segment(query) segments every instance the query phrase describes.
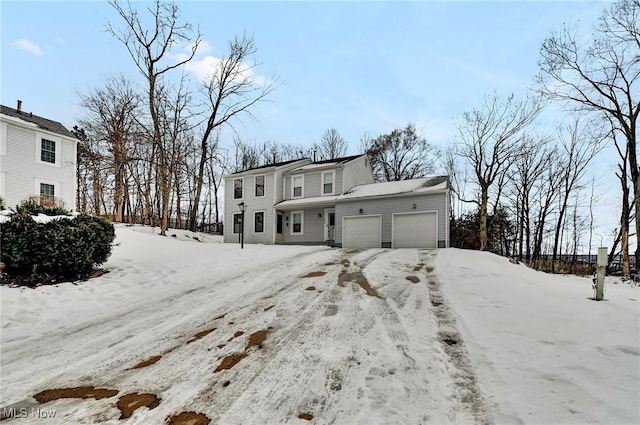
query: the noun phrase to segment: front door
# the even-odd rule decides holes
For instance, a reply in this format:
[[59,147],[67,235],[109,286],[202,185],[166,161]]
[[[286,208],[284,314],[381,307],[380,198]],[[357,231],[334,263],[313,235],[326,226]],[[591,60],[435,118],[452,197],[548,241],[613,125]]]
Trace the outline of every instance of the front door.
[[331,242],[334,241],[335,219],[335,209],[331,208],[329,209],[325,209],[325,215],[324,237],[325,241]]
[[277,214],[276,233],[276,241],[281,243],[284,239],[283,232],[283,215],[279,213]]

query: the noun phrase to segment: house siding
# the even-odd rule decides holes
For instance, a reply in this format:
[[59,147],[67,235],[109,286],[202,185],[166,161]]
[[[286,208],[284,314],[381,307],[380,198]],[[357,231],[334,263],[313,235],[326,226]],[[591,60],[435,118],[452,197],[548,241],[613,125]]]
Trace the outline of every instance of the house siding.
[[363,156],[344,165],[344,174],[342,190],[344,194],[349,190],[358,185],[365,184],[370,184],[375,182],[367,156]]
[[[56,188],[55,196],[64,202],[66,209],[75,210],[76,159],[76,143],[73,139],[69,139],[53,133],[34,128],[30,129],[8,123],[4,123],[0,136],[6,139],[2,141],[2,149],[6,155],[0,156],[0,172],[3,176],[4,197],[6,205],[12,208],[28,197],[35,195],[39,195],[38,182],[55,184]],[[36,161],[40,137],[49,137],[56,142],[57,165],[42,164]]]
[[285,185],[285,199],[289,200],[294,199],[300,199],[292,197],[292,177],[294,176],[303,175],[303,198],[317,197],[322,196],[321,192],[322,184],[322,173],[330,171],[335,171],[334,196],[341,194],[340,190],[342,186],[343,171],[342,168],[328,168],[326,169],[309,171],[297,173],[298,172],[292,172],[284,176]]
[[[448,228],[447,193],[435,193],[437,194],[402,196],[374,199],[360,199],[338,202],[335,209],[336,216],[335,241],[339,246],[342,242],[342,229],[340,225],[343,217],[354,216],[360,216],[359,209],[363,210],[362,215],[382,214],[382,248],[390,248],[392,241],[392,214],[396,213],[428,211],[438,211],[438,247],[448,247]],[[416,209],[413,209],[413,204],[416,204]]]
[[[225,243],[238,243],[238,234],[233,233],[233,214],[239,212],[238,204],[243,201],[247,207],[245,212],[244,243],[250,243],[273,244],[273,231],[275,224],[274,210],[273,206],[274,192],[274,171],[251,175],[246,175],[241,177],[231,176],[225,178],[225,207],[224,228],[225,226],[224,239]],[[265,197],[255,197],[255,176],[265,175]],[[260,233],[254,233],[254,212],[264,212],[264,232]],[[235,178],[243,178],[243,199],[233,199],[233,187]]]
[[292,235],[291,232],[292,219],[291,214],[294,211],[287,211],[283,212],[284,226],[284,239],[283,243],[296,244],[305,244],[324,243],[324,225],[325,221],[324,216],[324,208],[304,209],[303,234],[301,235]]

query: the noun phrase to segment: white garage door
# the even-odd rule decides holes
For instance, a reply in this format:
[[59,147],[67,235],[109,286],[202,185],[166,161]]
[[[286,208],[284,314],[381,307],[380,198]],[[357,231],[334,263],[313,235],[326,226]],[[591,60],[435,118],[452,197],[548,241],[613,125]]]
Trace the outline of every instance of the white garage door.
[[419,212],[421,213],[393,214],[393,248],[437,248],[437,212]]
[[344,217],[342,225],[342,248],[381,248],[381,216],[359,216],[357,217]]

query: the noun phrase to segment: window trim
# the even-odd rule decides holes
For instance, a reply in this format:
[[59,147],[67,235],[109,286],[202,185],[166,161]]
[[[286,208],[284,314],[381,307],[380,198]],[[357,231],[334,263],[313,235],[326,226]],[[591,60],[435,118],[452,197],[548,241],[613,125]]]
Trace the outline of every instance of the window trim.
[[8,127],[7,123],[4,122],[0,122],[0,156],[6,156],[8,133]]
[[[258,175],[254,175],[254,198],[265,198],[266,196],[266,183],[267,179],[266,178],[266,174],[262,174]],[[257,190],[257,178],[259,177],[263,177],[263,185],[262,183],[263,191],[263,195],[260,196],[256,194]]]
[[[336,187],[336,174],[335,170],[328,170],[330,171],[325,171],[321,173],[321,196],[328,196],[335,195]],[[325,175],[332,175],[332,191],[328,193],[325,193],[324,190],[325,180],[324,182]]]
[[[56,167],[60,167],[60,163],[62,154],[62,140],[58,137],[51,136],[47,134],[36,132],[36,139],[35,160],[37,164],[41,164]],[[42,141],[45,140],[55,143],[55,161],[53,163],[41,160],[42,150]]]
[[40,179],[35,177],[34,182],[34,196],[41,197],[40,186],[42,184],[52,185],[54,188],[54,198],[64,201],[61,196],[60,187],[60,182]]
[[[266,225],[265,227],[266,221],[265,223],[266,214],[264,210],[260,210],[262,211],[254,211],[253,216],[253,232],[256,234],[264,234],[266,231]],[[262,214],[262,226],[264,228],[260,232],[256,230],[256,217],[258,214]]]
[[[304,210],[298,210],[296,211],[291,211],[290,214],[290,220],[291,224],[290,231],[290,235],[295,236],[299,236],[304,235]],[[295,232],[294,229],[294,215],[296,214],[300,214],[300,232]]]
[[[234,201],[237,200],[243,200],[245,191],[244,188],[245,188],[244,181],[244,177],[241,177],[237,178],[233,178],[232,181],[232,198]],[[236,197],[235,182],[239,180],[243,183],[241,183],[242,196],[240,197]]]
[[[233,213],[232,214],[232,221],[231,226],[232,230],[232,234],[237,235],[241,234],[240,233],[239,228],[237,233],[235,230],[235,217],[238,216],[242,217],[242,213],[240,212],[235,212]],[[242,221],[242,220],[243,219],[239,220]],[[246,216],[246,213],[245,214]]]
[[[304,174],[299,174],[295,175],[291,175],[291,197],[292,199],[303,198],[304,196]],[[295,196],[295,182],[296,178],[300,178],[301,180],[301,193],[299,196]]]

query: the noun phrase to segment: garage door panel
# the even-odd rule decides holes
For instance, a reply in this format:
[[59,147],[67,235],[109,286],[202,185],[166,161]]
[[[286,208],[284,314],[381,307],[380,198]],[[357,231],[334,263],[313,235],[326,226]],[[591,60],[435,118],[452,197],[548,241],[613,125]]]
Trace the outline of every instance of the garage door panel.
[[393,214],[393,248],[437,248],[437,212],[426,212],[424,213],[398,214]]
[[355,217],[343,217],[343,227],[342,231],[343,237],[343,248],[355,248],[359,249],[372,248],[379,248],[381,245],[381,216],[359,216]]

